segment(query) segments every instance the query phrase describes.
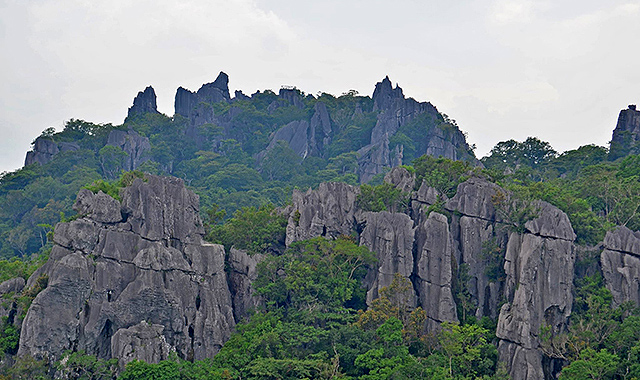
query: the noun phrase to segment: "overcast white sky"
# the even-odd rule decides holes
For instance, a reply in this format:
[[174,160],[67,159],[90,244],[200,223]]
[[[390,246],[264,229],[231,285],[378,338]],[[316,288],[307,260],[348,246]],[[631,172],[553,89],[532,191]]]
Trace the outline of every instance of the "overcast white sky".
[[484,155],[499,141],[537,136],[561,152],[591,143],[607,145],[621,108],[640,101],[640,0],[529,1],[525,0],[325,0],[321,1],[281,0],[0,0],[0,172],[21,167],[32,140],[50,125],[60,131],[67,119],[74,118],[103,123],[121,124],[137,92],[151,85],[157,90],[159,111],[173,116],[173,99],[178,86],[196,90],[223,71],[230,75],[230,90],[240,89],[247,94],[266,89],[278,90],[281,85],[294,85],[307,93],[328,92],[338,95],[352,89],[371,96],[375,83],[387,75],[404,89],[405,95],[429,102],[454,119],[477,147],[478,158]]

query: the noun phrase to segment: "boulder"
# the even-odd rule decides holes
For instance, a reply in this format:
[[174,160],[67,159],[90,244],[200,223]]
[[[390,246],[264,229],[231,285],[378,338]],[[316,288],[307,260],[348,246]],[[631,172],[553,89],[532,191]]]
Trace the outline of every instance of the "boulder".
[[100,191],[96,194],[86,189],[81,189],[78,194],[73,208],[80,216],[88,216],[93,220],[103,223],[116,223],[122,221],[122,215],[120,209],[120,202],[108,195]]
[[27,166],[36,163],[43,165],[51,161],[56,154],[67,151],[74,151],[80,149],[79,145],[77,143],[67,142],[56,143],[50,138],[41,136],[36,139],[33,144],[33,150],[28,152],[27,153],[25,159],[25,166]]
[[134,360],[139,360],[148,363],[158,363],[159,361],[168,359],[169,355],[172,351],[171,346],[167,343],[163,334],[164,327],[162,325],[152,324],[142,320],[140,323],[129,328],[118,330],[113,336],[111,340],[111,350],[113,357],[118,358],[118,363],[120,368],[124,368],[126,364]]
[[386,174],[383,181],[392,185],[399,190],[405,193],[409,193],[414,190],[415,182],[415,174],[410,173],[407,169],[400,167],[394,167],[390,172]]

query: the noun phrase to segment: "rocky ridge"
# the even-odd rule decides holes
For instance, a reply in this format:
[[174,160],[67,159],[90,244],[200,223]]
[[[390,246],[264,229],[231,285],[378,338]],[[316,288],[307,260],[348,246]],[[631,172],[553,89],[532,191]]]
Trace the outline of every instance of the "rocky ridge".
[[[358,242],[376,253],[378,265],[371,269],[366,281],[368,303],[377,298],[379,289],[390,284],[394,274],[398,273],[414,283],[414,306],[420,306],[425,310],[431,329],[436,329],[442,321],[457,322],[459,310],[472,313],[479,318],[483,316],[497,317],[500,359],[507,364],[512,379],[542,379],[549,370],[543,366],[538,337],[541,327],[549,325],[557,332],[565,329],[571,309],[575,235],[566,215],[555,207],[543,202],[537,204],[537,214],[528,221],[522,230],[516,231],[510,221],[500,215],[499,209],[507,206],[497,203],[498,194],[507,192],[481,178],[473,178],[459,185],[456,195],[444,203],[445,214],[434,212],[427,213],[427,208],[437,200],[438,191],[422,184],[417,192],[412,190],[415,178],[405,169],[397,167],[387,175],[386,180],[399,188],[411,191],[411,209],[409,213],[367,212],[358,209],[357,200],[358,189],[347,185],[327,184],[314,191],[294,194],[287,230],[287,243],[319,236],[328,236],[328,231],[358,234]],[[452,291],[454,278],[458,278],[460,265],[467,265],[469,278],[465,285],[471,296],[472,310],[460,308]],[[485,253],[487,241],[503,251],[505,279],[488,278],[486,268],[492,264]]]
[[[189,360],[213,356],[229,337],[236,322],[245,318],[250,310],[262,304],[251,288],[263,255],[250,255],[233,247],[226,255],[222,246],[204,243],[197,198],[177,179],[148,176],[122,191],[122,201],[86,190],[79,192],[75,207],[81,218],[56,226],[55,243],[49,262],[31,277],[25,286],[31,286],[42,273],[49,277],[49,286],[37,296],[23,321],[19,352],[54,359],[67,349],[81,350],[103,358],[118,357],[122,364],[137,358],[155,363],[173,352]],[[512,201],[508,192],[481,178],[472,178],[460,184],[455,195],[449,199],[423,183],[416,189],[415,177],[404,168],[395,168],[384,179],[410,195],[410,207],[403,212],[373,212],[360,210],[358,203],[359,188],[341,183],[322,183],[317,190],[294,191],[292,205],[281,211],[287,214],[286,244],[321,236],[329,239],[348,234],[375,253],[378,259],[364,280],[369,304],[397,273],[413,283],[411,306],[425,309],[429,329],[438,330],[440,322],[457,322],[463,313],[498,318],[499,359],[506,364],[512,380],[553,378],[553,363],[544,359],[540,347],[540,331],[544,327],[555,333],[565,332],[573,301],[572,291],[575,256],[575,235],[566,214],[546,202],[534,203],[535,213],[521,226],[514,225],[505,211]],[[638,302],[640,236],[622,227],[607,234],[601,259],[606,285],[612,291],[616,305],[628,301]],[[463,305],[454,289],[463,265],[469,268],[464,286],[471,300]],[[501,265],[504,276],[492,277],[486,268]],[[24,288],[24,283],[4,283],[0,289]],[[499,251],[497,261],[486,253],[490,248]],[[428,211],[440,199],[440,212]]]

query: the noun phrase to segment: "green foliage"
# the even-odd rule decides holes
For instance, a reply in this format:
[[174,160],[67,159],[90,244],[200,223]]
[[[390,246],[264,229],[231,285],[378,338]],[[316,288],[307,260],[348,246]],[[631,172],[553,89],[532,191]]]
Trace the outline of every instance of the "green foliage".
[[267,299],[269,307],[290,307],[298,309],[336,308],[345,307],[351,304],[362,304],[364,295],[360,287],[360,282],[366,273],[367,267],[373,263],[375,259],[373,254],[366,247],[356,245],[346,237],[342,237],[335,240],[329,240],[319,237],[307,241],[294,243],[282,256],[270,256],[259,264],[258,277],[254,284],[256,291]]
[[56,364],[59,378],[73,380],[108,380],[115,379],[118,368],[118,359],[115,358],[107,360],[99,359],[92,355],[88,355],[83,351],[79,351],[73,352],[67,351],[60,360]]
[[48,283],[48,277],[46,274],[42,274],[37,277],[34,284],[29,288],[24,289],[21,294],[17,297],[16,301],[21,309],[24,316],[31,305],[36,296],[43,290],[47,287]]
[[43,360],[37,360],[27,354],[16,357],[15,362],[12,366],[5,371],[3,379],[20,380],[26,379],[33,380],[48,380],[52,378],[48,374],[48,363]]
[[234,216],[221,225],[214,224],[220,220],[220,215],[215,212],[208,216],[213,218],[206,223],[209,231],[206,238],[212,242],[223,244],[227,250],[234,246],[237,249],[247,250],[250,254],[261,253],[272,247],[283,243],[285,230],[287,222],[285,217],[276,213],[274,205],[266,205],[258,208],[252,207],[244,207],[234,213]]
[[358,207],[363,210],[377,212],[381,211],[400,212],[404,211],[408,206],[408,194],[405,194],[400,190],[388,183],[384,183],[376,186],[365,184],[361,185],[359,194],[357,200]]
[[473,171],[471,164],[465,161],[454,161],[443,158],[436,158],[425,155],[413,161],[416,175],[416,186],[420,186],[424,182],[429,186],[434,188],[442,194],[451,197],[456,193],[458,185],[468,179]]
[[562,369],[559,380],[575,380],[592,379],[597,380],[612,379],[619,364],[619,357],[608,352],[604,349],[596,352],[595,350],[589,348],[582,351],[579,359],[574,361],[568,366]]
[[485,274],[488,278],[490,282],[500,282],[506,280],[506,274],[504,270],[505,250],[497,243],[497,239],[494,237],[482,243],[482,257],[485,261]]
[[138,178],[144,179],[144,173],[140,171],[132,171],[128,172],[123,172],[118,180],[114,181],[110,181],[98,180],[91,184],[83,187],[91,191],[95,194],[101,191],[115,199],[119,201],[121,200],[120,193],[121,189],[132,185],[134,180]]
[[557,156],[557,152],[552,148],[548,142],[542,141],[535,137],[529,137],[523,142],[518,142],[514,140],[499,142],[491,151],[489,156],[481,160],[486,167],[501,170],[509,169],[514,170],[521,166],[526,166],[532,169],[535,169],[551,160]]
[[613,308],[613,297],[605,287],[600,272],[594,275],[577,278],[575,282],[575,293],[574,310],[568,332],[554,331],[549,325],[541,330],[541,347],[547,356],[564,359],[567,364],[560,374],[560,379],[615,379],[636,378],[640,373],[639,357],[640,349],[640,310],[636,305],[623,304]]
[[3,316],[0,323],[0,354],[6,354],[15,355],[17,352],[20,335],[19,334],[19,330],[9,320],[9,316]]
[[442,328],[439,338],[440,345],[444,354],[447,358],[449,363],[449,373],[451,377],[458,378],[471,378],[490,374],[494,372],[497,358],[497,349],[487,341],[488,330],[473,324],[462,325],[454,323],[444,322]]
[[285,141],[280,140],[272,148],[268,150],[266,155],[261,165],[261,171],[265,180],[276,180],[287,181],[297,174],[300,167],[301,159],[289,146]]
[[0,283],[12,278],[21,277],[26,280],[29,278],[34,271],[46,263],[48,256],[46,253],[39,255],[35,255],[29,258],[18,259],[14,258],[9,260],[0,260]]

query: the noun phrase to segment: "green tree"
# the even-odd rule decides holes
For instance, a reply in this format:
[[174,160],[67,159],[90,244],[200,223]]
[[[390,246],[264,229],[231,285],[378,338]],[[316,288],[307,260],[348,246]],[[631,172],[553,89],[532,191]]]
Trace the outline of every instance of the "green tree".
[[289,180],[299,173],[301,159],[289,146],[285,141],[279,141],[270,149],[269,149],[261,164],[260,170],[266,180],[276,180],[285,181]]
[[115,146],[107,145],[100,149],[99,154],[99,161],[103,176],[109,179],[114,179],[118,177],[120,173],[124,168],[126,158],[128,157],[127,153],[120,148]]
[[559,380],[582,380],[586,379],[599,380],[612,379],[619,363],[619,357],[604,350],[596,351],[590,348],[582,351],[579,359],[574,361],[568,366],[562,369]]

